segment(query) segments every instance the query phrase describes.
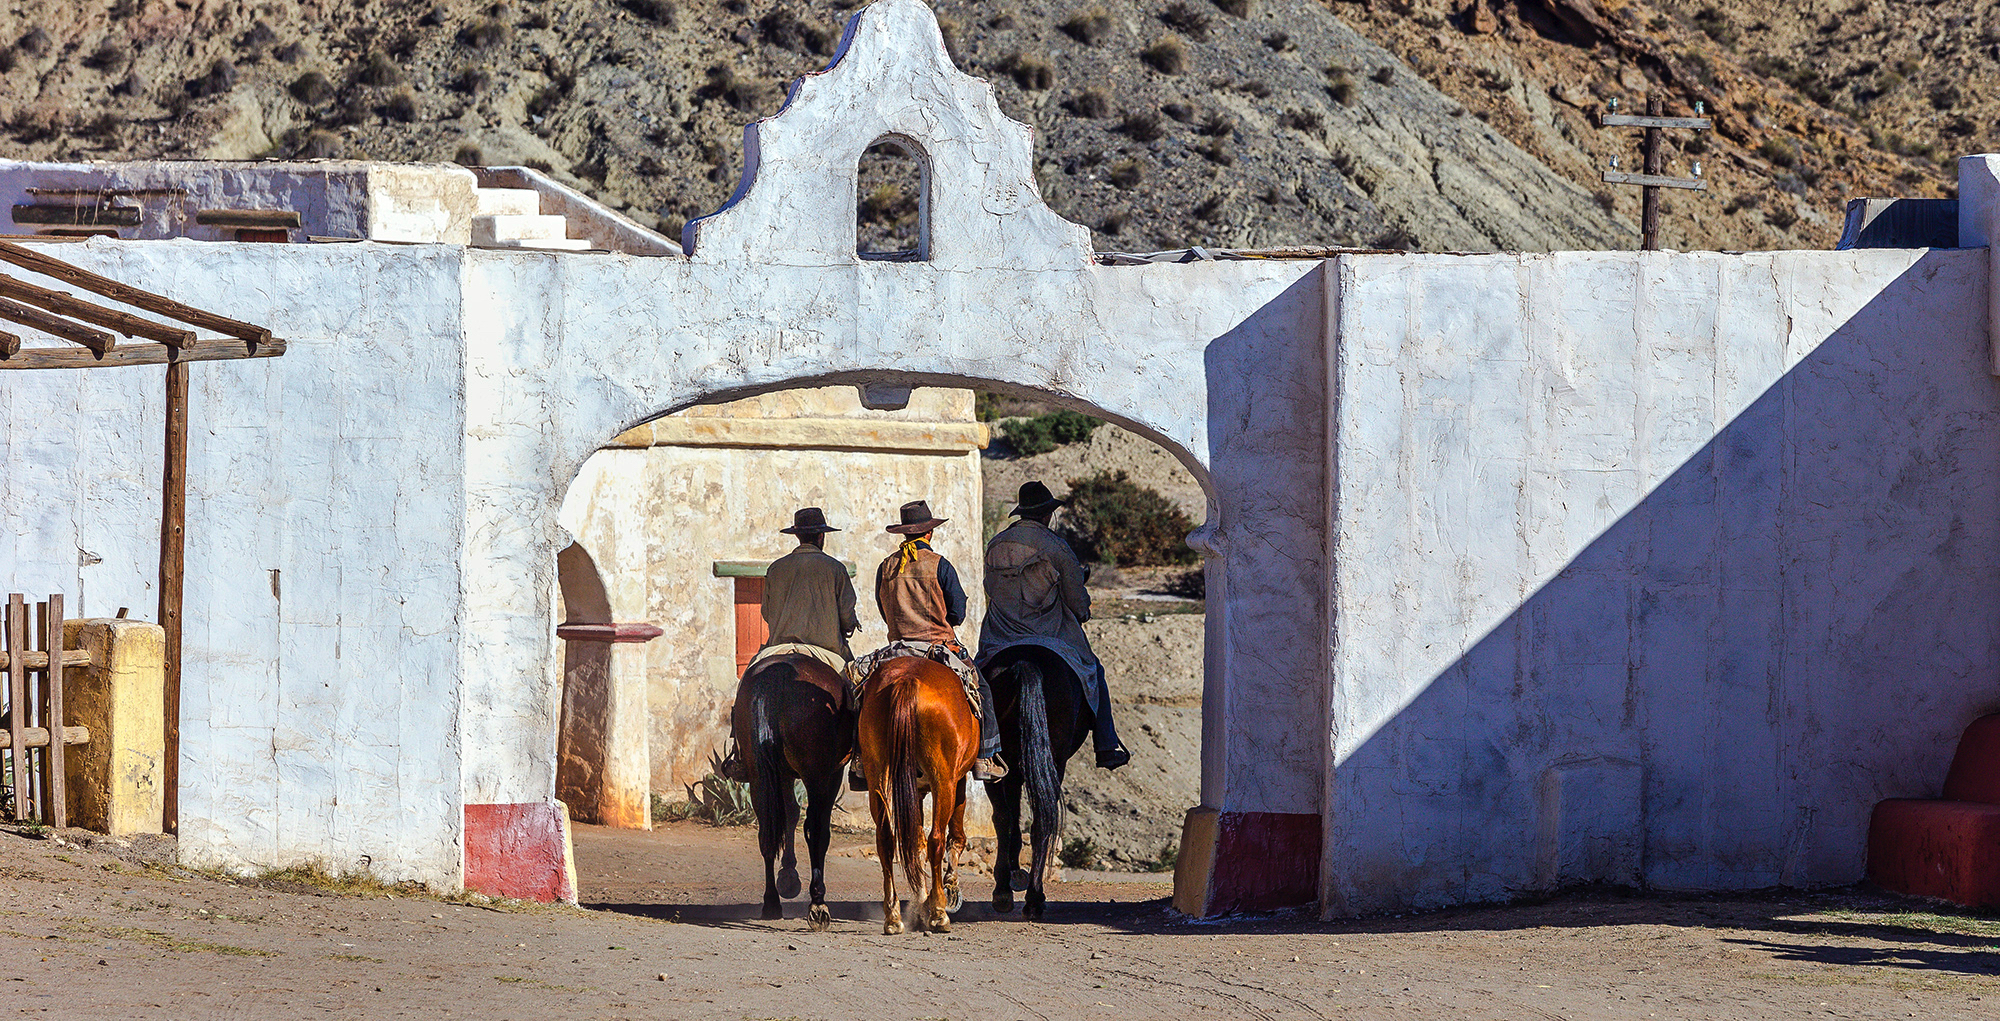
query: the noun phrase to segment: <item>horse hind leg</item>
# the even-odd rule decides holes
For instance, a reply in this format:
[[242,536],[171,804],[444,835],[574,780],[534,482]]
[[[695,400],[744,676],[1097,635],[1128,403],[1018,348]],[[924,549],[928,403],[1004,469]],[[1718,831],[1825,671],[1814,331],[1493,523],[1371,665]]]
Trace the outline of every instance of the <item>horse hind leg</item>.
[[808,912],[808,931],[827,931],[831,924],[830,910],[825,902],[824,863],[830,841],[830,815],[844,779],[844,770],[835,768],[830,779],[821,783],[821,790],[809,790],[805,821],[805,833],[811,869],[810,904]]
[[795,848],[795,840],[799,817],[799,808],[796,796],[789,782],[782,792],[774,792],[784,810],[785,816],[782,864],[777,874],[777,891],[783,899],[796,898],[802,892]]
[[962,776],[956,787],[956,804],[951,816],[945,853],[946,895],[946,914],[956,913],[962,907],[963,897],[957,866],[967,844],[965,820],[967,782]]
[[1021,792],[1021,783],[1017,771],[1005,779],[987,786],[996,836],[996,849],[993,865],[994,887],[991,901],[994,911],[1003,914],[1010,913],[1014,907],[1013,874],[1018,870],[1021,846],[1019,819]]
[[1037,814],[1031,824],[1031,868],[1023,905],[1023,918],[1030,921],[1040,921],[1044,917],[1045,907],[1044,881],[1050,861],[1056,826],[1053,819],[1044,819]]
[[890,825],[888,803],[880,794],[870,790],[870,806],[876,832],[876,848],[883,875],[883,931],[885,935],[896,935],[903,931],[899,896],[896,890],[894,872],[896,856],[895,838]]

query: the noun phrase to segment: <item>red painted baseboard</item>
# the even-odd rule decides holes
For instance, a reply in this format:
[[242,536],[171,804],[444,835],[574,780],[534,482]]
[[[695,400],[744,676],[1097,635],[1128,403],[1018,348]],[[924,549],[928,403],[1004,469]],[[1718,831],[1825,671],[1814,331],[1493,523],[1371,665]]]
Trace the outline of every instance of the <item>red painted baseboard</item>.
[[1895,892],[1938,898],[1974,908],[2000,908],[2000,805],[1961,801],[1894,799],[1878,803],[1872,816],[1868,840],[1868,877],[1879,886]]
[[1220,811],[1206,807],[1191,810],[1185,823],[1176,876],[1175,907],[1197,917],[1310,905],[1317,902],[1322,832],[1320,816],[1313,814]]
[[562,807],[557,802],[465,805],[464,880],[465,889],[492,896],[543,902],[574,901],[575,893],[566,854],[568,843]]

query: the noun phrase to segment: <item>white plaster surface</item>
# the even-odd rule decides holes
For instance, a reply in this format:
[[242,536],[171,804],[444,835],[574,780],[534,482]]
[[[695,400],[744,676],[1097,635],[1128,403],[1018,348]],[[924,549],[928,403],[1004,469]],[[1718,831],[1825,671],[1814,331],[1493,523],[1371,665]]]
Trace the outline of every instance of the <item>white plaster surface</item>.
[[[1958,164],[1959,247],[1970,248],[1979,247],[1988,249],[1989,271],[2000,277],[2000,247],[1994,243],[2000,239],[2000,154],[1981,154],[1962,157]],[[1988,294],[1987,319],[1989,345],[2000,345],[2000,290]],[[2000,375],[2000,346],[1991,351],[1990,370]]]
[[2000,384],[1985,372],[1985,251],[1872,251],[1741,255],[1625,253],[1341,260],[1335,362],[1332,743],[1322,904],[1331,913],[1360,913],[1491,899],[1582,881],[1703,890],[1846,883],[1862,877],[1868,811],[1884,796],[1934,796],[1960,728],[2000,704],[2000,475]]

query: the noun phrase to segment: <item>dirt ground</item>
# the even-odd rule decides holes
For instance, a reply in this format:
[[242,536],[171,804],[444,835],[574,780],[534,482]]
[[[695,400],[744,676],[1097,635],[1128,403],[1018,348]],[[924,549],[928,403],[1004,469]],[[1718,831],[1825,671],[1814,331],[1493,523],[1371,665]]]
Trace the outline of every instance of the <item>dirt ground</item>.
[[681,824],[648,834],[583,827],[576,836],[584,909],[323,892],[297,883],[234,882],[141,861],[138,847],[79,846],[0,833],[0,1008],[22,1016],[117,1018],[694,1018],[723,1020],[779,1018],[1362,1018],[1545,1019],[1857,1017],[1990,1019],[2000,1013],[2000,921],[1854,891],[1723,898],[1568,896],[1545,903],[1335,924],[1290,915],[1192,923],[1167,910],[1165,877],[1089,874],[1094,882],[1056,885],[1048,921],[1033,925],[985,910],[986,879],[968,881],[968,903],[951,934],[884,936],[873,919],[880,875],[858,836],[838,835],[829,867],[834,931],[805,933],[798,901],[780,923],[755,920],[762,884],[751,831]]

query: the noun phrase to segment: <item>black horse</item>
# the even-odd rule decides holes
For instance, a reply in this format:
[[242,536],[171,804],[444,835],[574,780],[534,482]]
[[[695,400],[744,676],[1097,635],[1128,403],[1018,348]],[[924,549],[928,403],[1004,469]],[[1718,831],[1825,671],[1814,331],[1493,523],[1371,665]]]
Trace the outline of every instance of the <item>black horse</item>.
[[[1017,765],[1004,779],[986,784],[998,841],[992,907],[1001,913],[1012,911],[1014,890],[1026,890],[1022,916],[1030,921],[1043,918],[1045,903],[1043,880],[1058,827],[1063,779],[1068,761],[1090,734],[1093,719],[1078,678],[1059,655],[1041,646],[1025,645],[1005,649],[988,662],[984,671],[997,707],[1004,756]],[[1021,792],[1026,786],[1031,813],[1031,868],[1024,883],[1019,877]]]
[[797,896],[798,886],[791,838],[799,814],[793,780],[803,781],[807,797],[804,826],[811,867],[809,929],[822,932],[830,927],[831,915],[825,901],[824,862],[830,839],[830,814],[840,796],[846,762],[854,746],[856,717],[844,678],[826,664],[805,655],[777,655],[755,664],[741,680],[732,714],[733,737],[748,774],[767,879],[761,917],[768,920],[782,918],[779,884],[773,861],[782,847],[785,852],[787,896]]

